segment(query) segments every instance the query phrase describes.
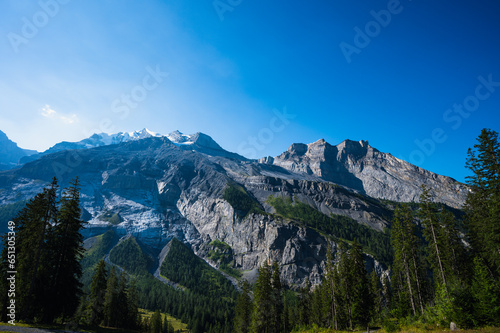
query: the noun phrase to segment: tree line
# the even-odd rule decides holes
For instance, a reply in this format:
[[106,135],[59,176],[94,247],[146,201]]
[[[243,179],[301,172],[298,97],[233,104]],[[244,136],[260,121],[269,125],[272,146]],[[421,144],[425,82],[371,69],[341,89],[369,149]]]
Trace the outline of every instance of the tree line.
[[[14,299],[15,305],[16,320],[20,319],[29,322],[53,323],[56,319],[64,320],[70,318],[78,307],[81,294],[81,284],[79,280],[82,273],[80,261],[84,252],[82,245],[83,238],[80,232],[84,226],[81,216],[79,187],[78,178],[71,182],[70,186],[63,191],[62,198],[58,198],[58,181],[54,178],[51,184],[27,203],[12,221],[15,231],[15,260],[10,261],[8,253],[9,244],[7,235],[4,236],[4,244],[0,260],[0,315],[3,322],[7,320],[7,307]],[[9,294],[9,286],[6,281],[10,271],[16,271],[15,278],[15,295]],[[8,294],[13,296],[10,300]]]

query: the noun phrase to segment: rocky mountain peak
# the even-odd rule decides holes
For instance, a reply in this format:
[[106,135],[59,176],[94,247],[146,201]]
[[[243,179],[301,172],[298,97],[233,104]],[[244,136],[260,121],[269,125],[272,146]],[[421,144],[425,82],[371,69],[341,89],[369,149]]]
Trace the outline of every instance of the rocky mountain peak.
[[436,200],[457,208],[463,205],[467,192],[466,186],[457,182],[451,178],[435,174],[404,161],[396,158],[388,153],[384,153],[369,145],[368,141],[362,140],[358,141],[346,140],[335,146],[331,145],[323,139],[309,144],[294,144],[285,152],[274,158],[261,159],[261,163],[273,164],[294,172],[300,172],[320,177],[324,180],[348,187],[376,198],[407,202],[418,201],[421,193],[421,185],[425,184],[429,187]]
[[287,153],[288,152],[291,154],[300,156],[304,155],[307,151],[308,150],[308,146],[306,144],[300,143],[294,143],[287,149]]

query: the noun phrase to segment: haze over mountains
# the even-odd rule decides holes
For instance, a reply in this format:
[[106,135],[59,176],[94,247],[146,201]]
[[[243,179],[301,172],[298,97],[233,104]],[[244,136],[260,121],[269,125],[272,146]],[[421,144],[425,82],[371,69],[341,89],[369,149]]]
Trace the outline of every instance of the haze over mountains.
[[5,170],[13,168],[17,166],[19,161],[23,157],[32,155],[38,153],[33,150],[24,149],[20,148],[17,144],[10,140],[4,132],[0,131],[0,170]]
[[[335,244],[336,235],[327,234],[321,226],[311,226],[297,218],[285,217],[279,214],[273,197],[304,205],[328,218],[331,224],[348,226],[351,220],[360,226],[351,229],[364,234],[371,229],[384,237],[384,229],[389,226],[395,202],[409,202],[418,200],[421,185],[427,185],[435,200],[455,208],[461,208],[467,192],[467,187],[448,177],[438,175],[405,162],[370,146],[367,141],[346,141],[334,146],[322,140],[309,144],[293,144],[281,156],[250,160],[225,150],[206,134],[185,135],[177,131],[164,136],[145,129],[136,133],[96,134],[87,139],[74,143],[62,142],[39,154],[21,157],[21,165],[14,169],[0,173],[0,205],[14,204],[30,198],[48,184],[55,175],[64,188],[72,178],[80,177],[83,218],[89,223],[85,233],[86,238],[101,234],[111,228],[120,236],[131,235],[158,256],[173,236],[189,245],[201,257],[210,262],[210,244],[214,239],[230,245],[233,268],[243,271],[253,271],[267,260],[275,260],[281,265],[284,281],[291,285],[301,285],[307,277],[314,283],[319,283],[324,267],[327,244]],[[378,270],[383,270],[379,263],[385,259],[372,252],[372,261]]]

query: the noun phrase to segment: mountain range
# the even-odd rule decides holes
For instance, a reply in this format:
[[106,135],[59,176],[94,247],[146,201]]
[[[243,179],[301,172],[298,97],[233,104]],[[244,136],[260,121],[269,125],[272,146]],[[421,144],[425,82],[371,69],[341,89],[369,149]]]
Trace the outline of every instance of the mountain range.
[[[89,241],[111,229],[121,237],[132,237],[152,254],[157,263],[152,272],[158,269],[165,255],[164,249],[172,238],[177,238],[189,246],[199,256],[215,267],[220,267],[222,262],[212,258],[214,241],[228,245],[224,265],[251,277],[262,263],[269,260],[280,263],[283,281],[292,286],[302,285],[307,277],[314,284],[319,283],[324,270],[327,248],[335,248],[339,240],[361,240],[372,265],[381,273],[386,268],[387,256],[383,248],[388,240],[387,232],[396,202],[417,202],[422,191],[420,185],[427,185],[434,200],[458,210],[464,203],[468,190],[466,186],[448,177],[435,174],[371,147],[367,141],[346,140],[336,146],[321,140],[309,144],[295,143],[279,156],[250,160],[222,148],[209,136],[202,133],[186,135],[177,131],[163,136],[146,129],[131,133],[97,134],[78,142],[62,142],[41,153],[20,155],[17,168],[0,172],[0,209],[15,205],[34,196],[56,176],[63,188],[75,177],[80,179],[81,191],[82,218],[88,223],[83,235]],[[3,139],[0,149],[13,145]]]

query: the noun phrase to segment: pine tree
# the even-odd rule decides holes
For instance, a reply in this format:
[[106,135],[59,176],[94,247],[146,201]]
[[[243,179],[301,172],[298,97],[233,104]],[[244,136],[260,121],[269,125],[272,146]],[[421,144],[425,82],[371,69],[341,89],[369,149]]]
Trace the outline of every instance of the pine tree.
[[272,332],[277,333],[281,332],[283,321],[283,301],[282,286],[279,267],[278,263],[274,260],[272,267],[271,287],[272,289],[272,313],[273,319]]
[[475,255],[480,256],[483,260],[490,273],[498,281],[500,278],[500,144],[498,140],[498,133],[489,129],[483,129],[478,139],[478,143],[474,145],[474,150],[469,148],[466,166],[473,174],[465,179],[471,191],[468,194],[465,207],[466,213],[466,221],[470,234],[470,242]]
[[121,328],[125,328],[129,325],[130,321],[129,315],[128,300],[127,298],[128,290],[127,280],[125,272],[122,271],[119,277],[116,295],[116,306],[115,310],[116,314],[116,320],[115,327]]
[[311,323],[311,285],[308,277],[306,279],[304,286],[300,289],[299,296],[299,324],[303,326],[309,326]]
[[273,319],[273,307],[272,300],[273,302],[271,280],[272,276],[271,267],[266,261],[259,269],[259,274],[254,289],[254,303],[253,328],[253,332],[270,333],[273,326],[274,317]]
[[339,329],[352,329],[352,291],[350,278],[349,274],[350,270],[349,263],[349,256],[347,247],[345,243],[341,242],[338,245],[336,257],[337,257],[337,261],[336,268],[334,272],[334,280],[337,282],[336,303],[338,305],[336,313],[337,313],[337,324]]
[[497,283],[491,275],[491,274],[481,258],[477,257],[474,260],[474,264],[473,277],[471,287],[471,294],[474,298],[474,318],[480,326],[489,325],[500,325],[500,289]]
[[251,293],[251,288],[250,283],[246,280],[242,280],[241,285],[242,292],[239,296],[237,300],[235,312],[234,325],[234,331],[237,333],[249,333],[251,327],[252,321],[253,305],[250,293]]
[[373,323],[376,323],[380,321],[382,312],[383,304],[383,297],[380,279],[374,268],[370,275],[370,290],[371,300],[370,298],[371,304],[371,310],[370,317]]
[[127,290],[127,308],[128,312],[127,317],[127,328],[136,329],[139,325],[140,316],[139,314],[138,303],[139,297],[136,286],[136,281],[132,280]]
[[27,321],[32,321],[37,317],[43,317],[47,312],[50,305],[50,296],[49,289],[45,287],[50,284],[50,276],[51,268],[47,264],[51,256],[46,241],[57,218],[58,213],[57,204],[57,180],[54,178],[50,186],[37,195],[27,203],[25,208],[18,214],[14,220],[17,230],[17,244],[16,248],[18,264],[17,269],[17,273],[18,279],[16,284],[19,295],[17,299],[21,311],[20,317]]
[[424,289],[422,269],[423,265],[420,260],[420,256],[418,252],[420,247],[416,232],[412,214],[408,207],[404,206],[400,206],[395,209],[391,232],[391,243],[394,251],[393,272],[393,287],[395,291],[394,296],[396,299],[395,305],[400,317],[405,317],[411,313],[413,315],[422,314],[424,310]]
[[443,285],[446,291],[448,287],[447,280],[450,265],[445,251],[446,247],[445,241],[442,236],[443,232],[443,227],[439,218],[438,209],[436,204],[432,202],[431,196],[428,188],[424,185],[421,186],[423,191],[420,197],[420,214],[422,218],[423,232],[428,245],[428,260],[434,273],[434,276],[438,285]]
[[370,321],[371,306],[371,296],[369,291],[369,287],[363,254],[362,247],[355,239],[349,252],[349,276],[351,280],[350,288],[351,302],[351,311],[352,320],[351,329],[353,329],[353,325],[359,325],[364,328],[367,327]]
[[97,326],[103,321],[104,317],[104,304],[107,285],[107,281],[106,264],[102,258],[97,265],[93,275],[91,284],[90,289],[90,293],[87,308],[87,319],[88,323],[92,326]]
[[162,317],[159,311],[160,310],[156,310],[152,316],[150,320],[150,325],[149,332],[152,333],[162,333],[162,326],[163,328],[162,321]]
[[52,284],[48,287],[52,296],[51,306],[51,311],[47,316],[47,322],[52,322],[55,317],[67,318],[73,315],[78,306],[80,297],[82,293],[80,280],[82,273],[80,261],[85,250],[82,245],[83,241],[83,237],[80,232],[84,227],[84,223],[81,219],[80,199],[78,178],[76,178],[64,192],[61,202],[58,217],[56,222],[52,229],[52,233],[47,238],[48,246],[51,253],[50,264],[51,268],[51,280]]
[[105,326],[112,327],[116,327],[118,320],[119,315],[117,311],[119,309],[118,300],[118,285],[119,283],[115,267],[112,267],[108,278],[104,302],[104,320]]
[[326,292],[329,294],[326,298],[327,302],[325,302],[329,305],[328,314],[329,322],[329,326],[337,330],[339,329],[338,322],[338,316],[337,314],[339,306],[338,301],[339,297],[338,292],[338,281],[336,272],[336,268],[334,264],[332,251],[330,246],[327,251],[326,270],[325,279],[324,283],[326,284]]

